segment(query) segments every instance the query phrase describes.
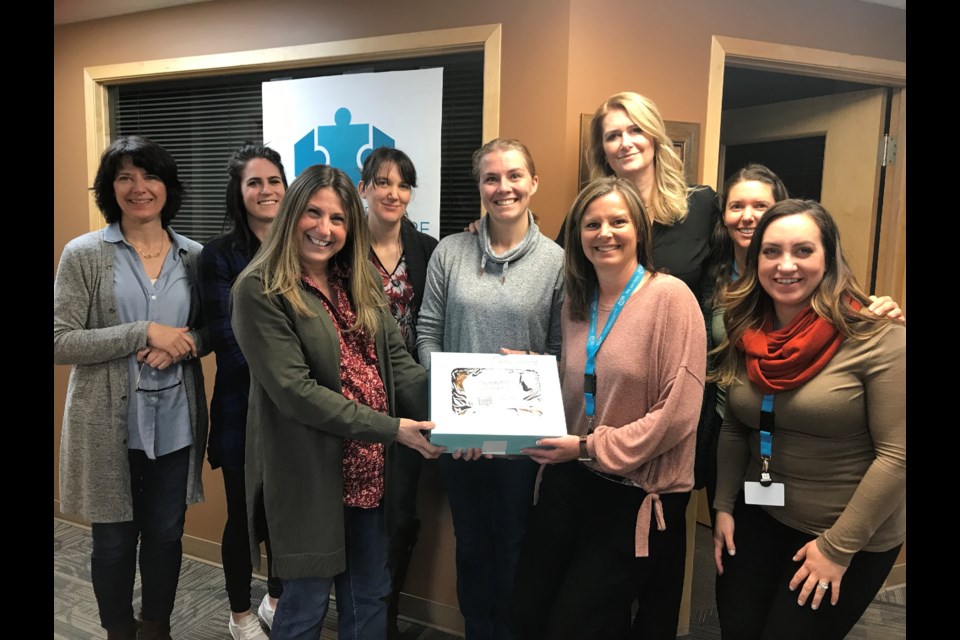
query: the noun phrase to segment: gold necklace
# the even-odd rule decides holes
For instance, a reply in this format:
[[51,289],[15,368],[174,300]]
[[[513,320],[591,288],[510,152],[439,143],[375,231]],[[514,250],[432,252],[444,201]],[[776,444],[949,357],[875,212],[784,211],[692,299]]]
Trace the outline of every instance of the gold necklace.
[[161,238],[161,242],[159,250],[155,253],[151,254],[147,254],[131,241],[127,240],[128,243],[135,248],[136,251],[140,254],[142,258],[147,259],[153,259],[159,257],[163,251],[164,245],[164,238],[166,235],[165,233]]

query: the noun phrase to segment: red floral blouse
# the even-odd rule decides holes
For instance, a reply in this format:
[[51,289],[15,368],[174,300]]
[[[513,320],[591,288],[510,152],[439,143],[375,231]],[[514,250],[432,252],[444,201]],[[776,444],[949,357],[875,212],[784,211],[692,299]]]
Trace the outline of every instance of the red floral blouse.
[[[335,301],[331,302],[308,276],[304,275],[303,280],[322,301],[334,325],[337,329],[340,342],[340,378],[343,396],[382,413],[387,413],[387,398],[377,365],[378,361],[373,340],[362,331],[348,331],[356,319],[346,291],[350,276],[335,266],[327,280]],[[378,507],[383,497],[384,481],[385,448],[383,444],[349,439],[345,439],[343,459],[344,493],[344,504],[351,507],[372,508]]]
[[392,273],[388,273],[386,269],[375,252],[371,248],[370,255],[371,259],[380,274],[385,294],[392,314],[397,323],[407,351],[416,358],[417,350],[416,344],[417,340],[416,328],[417,314],[413,304],[414,292],[408,271],[405,252],[401,257]]

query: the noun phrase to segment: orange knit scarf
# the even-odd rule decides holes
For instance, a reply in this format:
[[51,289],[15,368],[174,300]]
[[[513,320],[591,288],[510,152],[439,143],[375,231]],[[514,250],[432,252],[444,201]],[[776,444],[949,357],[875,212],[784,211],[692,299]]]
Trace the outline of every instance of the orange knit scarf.
[[788,326],[773,330],[773,312],[768,313],[760,329],[748,329],[737,345],[745,354],[747,374],[751,382],[766,395],[797,388],[811,379],[824,368],[840,347],[843,337],[834,325],[814,312],[809,306],[805,311],[797,315]]

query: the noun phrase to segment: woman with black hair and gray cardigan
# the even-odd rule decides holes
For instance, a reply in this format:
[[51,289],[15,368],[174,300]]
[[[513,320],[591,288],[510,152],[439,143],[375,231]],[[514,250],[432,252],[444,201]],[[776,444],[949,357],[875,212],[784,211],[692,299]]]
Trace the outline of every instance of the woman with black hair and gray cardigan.
[[[196,267],[201,245],[174,232],[169,226],[184,198],[175,160],[167,151],[149,140],[133,136],[118,139],[104,151],[94,183],[95,200],[109,226],[73,239],[63,250],[54,285],[54,363],[72,365],[61,435],[59,480],[61,512],[77,514],[92,523],[91,575],[102,624],[111,640],[170,640],[170,625],[182,556],[182,537],[187,505],[202,500],[201,469],[207,431],[207,414],[202,372],[198,359],[206,350],[196,283]],[[138,557],[142,587],[140,621],[134,618],[133,595]]]

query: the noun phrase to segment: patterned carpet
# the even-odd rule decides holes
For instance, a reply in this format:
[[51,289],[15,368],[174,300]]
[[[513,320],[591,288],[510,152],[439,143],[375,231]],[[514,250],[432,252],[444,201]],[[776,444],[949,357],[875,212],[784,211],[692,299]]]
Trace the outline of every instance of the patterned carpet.
[[[90,580],[90,532],[88,528],[54,518],[54,640],[103,640],[107,635],[100,626],[95,598]],[[220,566],[185,557],[181,569],[175,609],[171,622],[172,636],[177,640],[231,640],[228,625],[229,606],[223,583],[223,574]],[[399,625],[402,640],[458,640],[458,636],[402,621]],[[332,605],[324,622],[322,640],[335,640],[337,636],[337,612]],[[257,606],[267,590],[265,581],[254,578],[252,588],[252,602]],[[134,593],[135,604],[140,596],[139,573]]]
[[[106,635],[99,623],[89,570],[90,532],[86,528],[54,518],[54,638],[58,640],[102,640]],[[172,622],[173,636],[179,640],[230,640],[227,628],[228,605],[220,567],[186,557],[182,566],[175,611]],[[709,528],[698,525],[694,560],[693,611],[689,633],[684,640],[718,640],[720,636],[713,596],[712,541]],[[906,586],[886,590],[880,594],[848,636],[848,640],[901,640],[906,637]],[[406,622],[400,622],[402,640],[455,640],[458,636]],[[331,608],[324,625],[323,640],[335,640],[337,619],[335,607]],[[252,599],[257,604],[267,591],[265,582],[254,579]],[[139,579],[135,587],[134,599],[139,598]]]

